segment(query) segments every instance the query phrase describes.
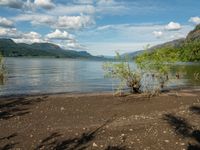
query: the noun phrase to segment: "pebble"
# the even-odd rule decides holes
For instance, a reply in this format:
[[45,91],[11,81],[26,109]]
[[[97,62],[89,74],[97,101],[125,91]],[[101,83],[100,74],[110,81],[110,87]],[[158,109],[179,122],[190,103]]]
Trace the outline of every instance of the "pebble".
[[30,137],[32,138],[33,136],[31,133]]
[[61,107],[61,111],[65,110],[64,109],[64,107]]
[[166,143],[169,143],[169,140],[165,140]]
[[110,137],[111,141],[114,137]]
[[95,143],[93,143],[93,147],[97,147],[99,146]]
[[128,130],[132,132],[133,130],[134,129],[130,129]]
[[163,131],[163,133],[168,133],[165,131]]
[[179,144],[183,146],[186,144],[184,143]]

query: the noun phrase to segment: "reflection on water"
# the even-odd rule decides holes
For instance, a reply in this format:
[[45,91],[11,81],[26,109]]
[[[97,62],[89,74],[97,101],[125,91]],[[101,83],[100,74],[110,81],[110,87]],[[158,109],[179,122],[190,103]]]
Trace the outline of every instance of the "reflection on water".
[[5,84],[0,86],[1,95],[21,94],[46,93],[71,92],[89,92],[108,91],[112,91],[112,79],[104,79],[104,73],[102,67],[103,62],[99,61],[78,60],[68,59],[55,59],[33,58],[6,58],[6,67],[8,75],[8,78]]
[[172,68],[172,72],[174,76],[177,73],[179,73],[180,77],[180,82],[181,80],[182,85],[195,86],[200,86],[200,80],[196,80],[195,78],[195,74],[198,73],[200,73],[200,63],[182,63],[178,64],[173,67]]
[[[112,91],[112,84],[117,82],[114,82],[110,79],[104,79],[104,72],[102,69],[103,62],[99,61],[80,60],[66,59],[55,59],[33,58],[6,58],[7,80],[5,84],[0,86],[0,95],[23,94],[46,93],[71,92],[91,92]],[[173,67],[172,72],[177,69],[185,79],[180,82],[182,83],[192,85],[200,85],[200,81],[194,81],[194,72],[200,72],[200,64],[181,64]],[[113,86],[116,87],[116,84]]]

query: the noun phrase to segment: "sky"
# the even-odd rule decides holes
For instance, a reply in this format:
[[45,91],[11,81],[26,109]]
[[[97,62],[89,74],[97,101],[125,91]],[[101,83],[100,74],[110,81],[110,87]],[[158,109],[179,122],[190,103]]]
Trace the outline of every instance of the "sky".
[[87,51],[93,55],[100,55],[113,56],[117,50],[120,54],[142,50],[147,45],[153,46],[162,43],[176,39],[185,37],[189,31],[193,29],[196,25],[200,23],[200,0],[0,0],[0,38],[10,38],[19,44],[21,42],[30,44],[36,42],[47,42],[54,43],[67,50]]

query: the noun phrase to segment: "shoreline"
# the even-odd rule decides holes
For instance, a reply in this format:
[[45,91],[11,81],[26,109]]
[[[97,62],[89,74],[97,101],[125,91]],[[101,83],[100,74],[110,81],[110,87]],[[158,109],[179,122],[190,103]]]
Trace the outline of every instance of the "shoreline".
[[[92,95],[115,95],[115,92],[111,91],[98,91],[96,92],[63,92],[47,93],[40,93],[24,94],[18,94],[4,95],[0,95],[0,99],[4,98],[8,98],[23,97],[27,97],[40,96],[44,96],[63,95],[68,96],[85,95],[87,96]],[[171,91],[175,91],[188,90],[200,90],[200,86],[182,86],[180,87],[172,87],[168,89],[163,89],[165,90],[161,91],[161,94],[164,93]],[[136,93],[122,92],[126,94],[124,95],[138,95],[138,93]],[[141,94],[142,96],[142,93]]]

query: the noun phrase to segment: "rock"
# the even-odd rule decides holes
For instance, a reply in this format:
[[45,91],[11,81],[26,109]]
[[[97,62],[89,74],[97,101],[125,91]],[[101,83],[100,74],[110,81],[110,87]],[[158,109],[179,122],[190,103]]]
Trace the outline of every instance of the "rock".
[[164,140],[164,142],[169,143],[169,140]]
[[179,144],[182,146],[183,146],[186,144],[184,143]]
[[93,147],[97,147],[99,146],[95,143],[93,143]]

